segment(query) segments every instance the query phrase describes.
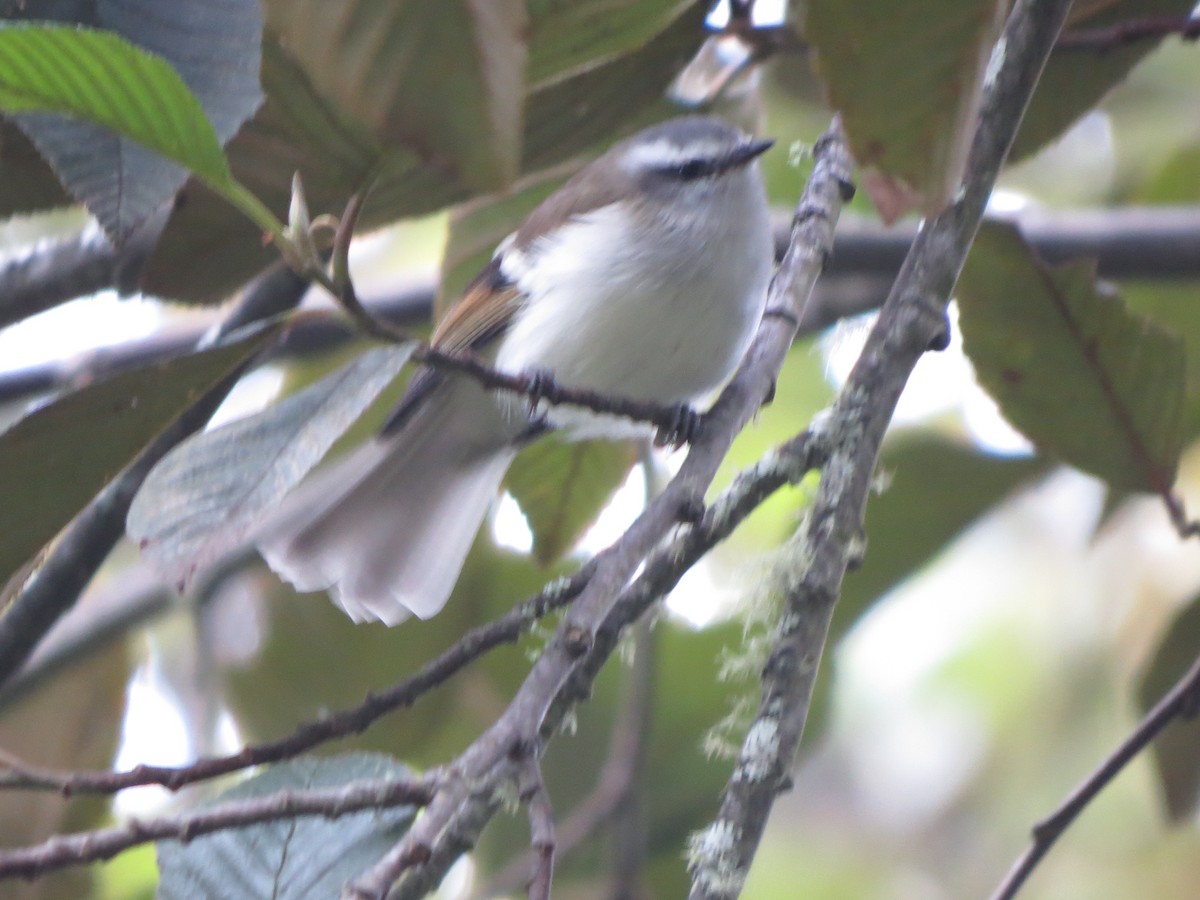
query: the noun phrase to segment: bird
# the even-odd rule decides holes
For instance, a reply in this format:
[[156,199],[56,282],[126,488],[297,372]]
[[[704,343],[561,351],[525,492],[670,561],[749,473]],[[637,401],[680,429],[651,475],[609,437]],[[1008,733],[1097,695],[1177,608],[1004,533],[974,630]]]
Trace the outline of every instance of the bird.
[[[774,258],[767,199],[757,159],[774,141],[756,139],[717,117],[693,115],[666,120],[616,143],[548,196],[496,249],[490,261],[438,323],[430,342],[440,352],[474,354],[509,374],[548,373],[557,385],[684,409],[706,401],[728,380],[747,349],[763,313]],[[418,372],[379,435],[322,474],[257,542],[269,567],[301,592],[324,590],[354,620],[398,624],[413,615],[426,619],[444,608],[487,510],[519,448],[552,429],[572,439],[630,436],[647,428],[577,407],[555,406],[538,416],[525,396],[487,389],[467,374],[426,367]]]

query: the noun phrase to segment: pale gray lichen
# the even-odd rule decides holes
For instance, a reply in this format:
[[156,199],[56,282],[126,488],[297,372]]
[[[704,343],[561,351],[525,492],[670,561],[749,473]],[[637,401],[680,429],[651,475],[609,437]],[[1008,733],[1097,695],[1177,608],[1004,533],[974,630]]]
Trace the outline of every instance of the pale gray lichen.
[[1007,42],[1006,37],[1002,35],[994,46],[985,69],[983,84],[984,91],[990,90],[1005,60],[1007,48]]
[[515,779],[505,778],[496,785],[493,792],[493,800],[510,815],[518,813],[521,807],[519,787]]
[[759,782],[770,776],[775,769],[778,761],[779,745],[779,724],[774,716],[765,716],[758,719],[747,732],[737,766],[733,774],[734,779],[747,782]]
[[795,141],[789,144],[787,165],[792,168],[798,168],[812,161],[814,157],[813,145],[800,141]]
[[740,749],[736,737],[750,720],[754,712],[755,704],[749,696],[743,696],[735,699],[729,712],[708,730],[702,741],[702,749],[708,759],[735,759]]
[[720,896],[735,897],[740,893],[746,877],[746,870],[739,864],[737,854],[738,830],[734,824],[723,820],[717,820],[704,830],[689,837],[687,851],[687,867],[692,876],[695,885],[706,893]]

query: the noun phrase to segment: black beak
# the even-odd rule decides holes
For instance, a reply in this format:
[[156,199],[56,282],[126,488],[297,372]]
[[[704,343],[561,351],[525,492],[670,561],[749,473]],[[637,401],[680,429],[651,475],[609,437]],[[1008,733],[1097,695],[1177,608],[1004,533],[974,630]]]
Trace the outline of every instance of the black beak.
[[764,139],[766,140],[749,141],[738,146],[729,153],[722,162],[721,169],[726,170],[745,166],[774,145],[775,139]]

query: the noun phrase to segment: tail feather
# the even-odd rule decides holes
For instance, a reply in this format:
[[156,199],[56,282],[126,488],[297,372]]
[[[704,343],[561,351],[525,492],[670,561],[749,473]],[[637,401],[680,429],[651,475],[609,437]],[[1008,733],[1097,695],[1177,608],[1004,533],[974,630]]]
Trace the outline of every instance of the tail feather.
[[505,436],[493,401],[472,385],[436,398],[397,435],[383,438],[360,450],[303,489],[299,498],[285,507],[259,540],[259,549],[271,567],[300,591],[327,590],[354,621],[378,620],[393,626],[413,614],[425,619],[440,611],[451,593],[473,539],[515,453]]

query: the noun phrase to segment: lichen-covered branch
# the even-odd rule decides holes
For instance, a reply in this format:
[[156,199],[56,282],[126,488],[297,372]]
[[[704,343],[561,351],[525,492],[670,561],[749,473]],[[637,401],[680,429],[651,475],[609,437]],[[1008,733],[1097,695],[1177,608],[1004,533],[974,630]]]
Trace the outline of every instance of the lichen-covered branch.
[[844,574],[861,554],[863,512],[881,442],[901,392],[915,364],[927,349],[944,347],[948,336],[945,308],[975,234],[996,177],[1070,3],[1066,0],[1028,0],[1017,4],[997,45],[993,78],[987,87],[962,187],[950,206],[919,232],[860,357],[825,424],[830,451],[815,504],[805,524],[797,568],[783,585],[786,603],[763,675],[758,712],[745,738],[716,820],[693,839],[690,849],[691,900],[727,900],[740,894],[776,796],[789,784],[789,773],[807,718],[813,686]]

